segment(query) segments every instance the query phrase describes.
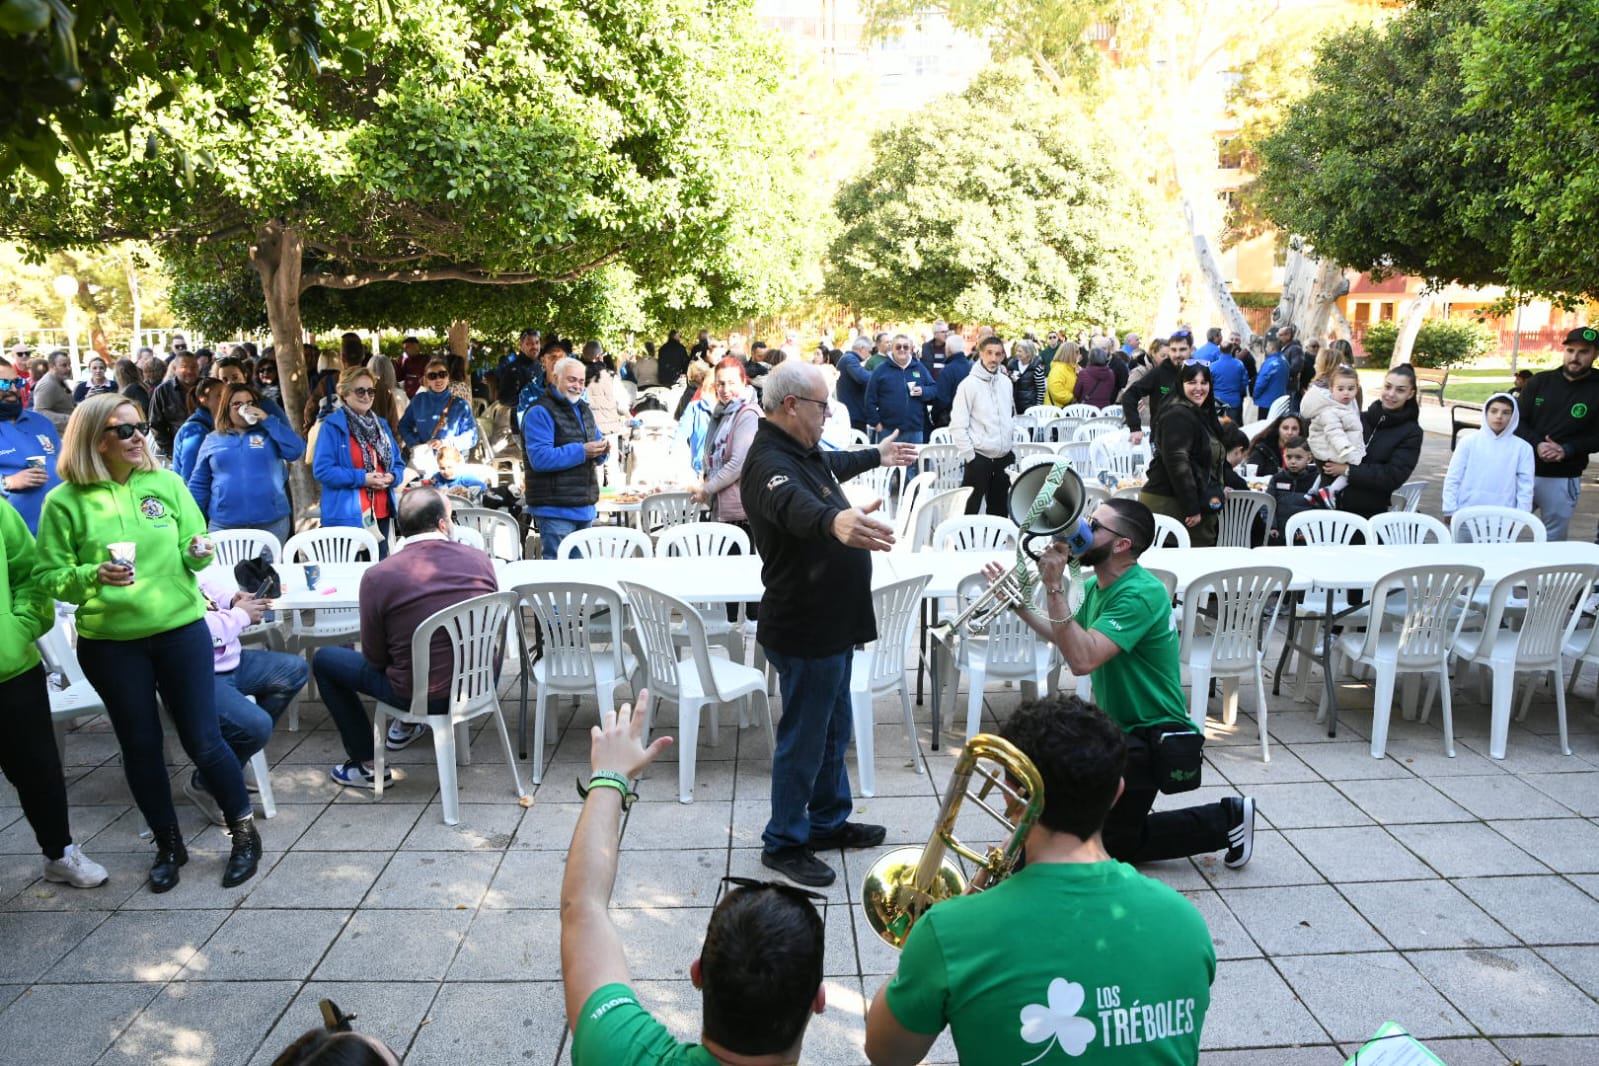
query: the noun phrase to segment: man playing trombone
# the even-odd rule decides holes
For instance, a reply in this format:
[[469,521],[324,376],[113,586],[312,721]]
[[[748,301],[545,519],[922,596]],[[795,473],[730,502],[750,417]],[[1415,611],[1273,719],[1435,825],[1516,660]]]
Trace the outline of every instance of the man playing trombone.
[[[1114,498],[1098,506],[1088,520],[1093,539],[1077,560],[1094,571],[1075,616],[1069,610],[1063,576],[1071,554],[1058,539],[1039,559],[1038,577],[1045,590],[1047,619],[1024,607],[1017,610],[1034,630],[1059,648],[1074,676],[1091,676],[1095,702],[1124,730],[1128,739],[1126,789],[1104,823],[1104,843],[1112,858],[1135,864],[1224,850],[1227,867],[1242,868],[1252,855],[1255,804],[1251,797],[1228,796],[1213,804],[1150,813],[1158,792],[1183,792],[1199,787],[1203,736],[1189,718],[1180,672],[1179,639],[1165,586],[1136,561],[1154,540],[1154,518],[1148,507],[1134,500]],[[985,572],[991,581],[1004,571],[992,564]]]
[[1025,868],[978,894],[951,897],[931,907],[912,925],[897,972],[878,993],[867,1016],[866,1053],[874,1066],[909,1066],[922,1060],[947,1024],[962,1064],[1049,1062],[1195,1064],[1217,961],[1206,922],[1193,905],[1175,890],[1112,859],[1101,836],[1102,823],[1122,792],[1126,745],[1121,729],[1098,709],[1074,697],[1054,697],[1016,710],[1001,734],[1032,762],[1043,784],[1044,808],[1025,836]]

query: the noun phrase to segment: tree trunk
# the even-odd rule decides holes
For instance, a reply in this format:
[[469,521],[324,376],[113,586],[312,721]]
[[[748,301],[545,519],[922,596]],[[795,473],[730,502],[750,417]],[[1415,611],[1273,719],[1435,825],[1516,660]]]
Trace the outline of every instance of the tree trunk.
[[470,323],[463,321],[453,321],[449,327],[447,339],[447,345],[452,354],[459,356],[464,359],[468,357],[470,340]]
[[142,298],[135,258],[132,253],[125,250],[123,255],[132,312],[132,325],[133,333],[129,351],[136,353],[141,344],[142,320]]
[[1411,361],[1413,346],[1428,312],[1436,301],[1441,287],[1429,279],[1413,301],[1402,321],[1389,366],[1396,366]]
[[1353,332],[1352,327],[1345,314],[1335,303],[1331,303],[1329,312],[1330,326],[1329,332],[1336,338],[1353,341]]
[[1342,268],[1333,261],[1321,258],[1296,235],[1290,238],[1281,298],[1272,316],[1272,325],[1294,324],[1298,336],[1307,340],[1324,338],[1336,307],[1336,300],[1349,291],[1349,283]]
[[1244,344],[1248,344],[1253,335],[1247,320],[1228,289],[1208,234],[1204,232],[1199,224],[1191,198],[1184,190],[1181,194],[1182,211],[1193,243],[1195,257],[1213,301],[1220,310],[1229,330],[1238,333]]
[[[273,221],[261,227],[250,250],[250,259],[261,280],[276,356],[285,412],[296,432],[305,438],[308,429],[303,418],[309,390],[303,355],[303,327],[300,313],[301,279],[303,263],[303,237],[295,228]],[[289,463],[289,485],[295,508],[294,529],[299,530],[306,508],[320,497],[308,461]]]

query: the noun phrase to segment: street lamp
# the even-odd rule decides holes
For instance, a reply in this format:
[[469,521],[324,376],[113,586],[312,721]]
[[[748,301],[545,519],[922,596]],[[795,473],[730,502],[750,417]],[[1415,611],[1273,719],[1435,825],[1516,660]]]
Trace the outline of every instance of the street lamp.
[[67,334],[70,359],[75,373],[78,367],[79,357],[75,325],[74,302],[79,290],[78,280],[74,276],[62,274],[54,279],[53,286],[58,295],[63,299],[65,307],[64,328]]

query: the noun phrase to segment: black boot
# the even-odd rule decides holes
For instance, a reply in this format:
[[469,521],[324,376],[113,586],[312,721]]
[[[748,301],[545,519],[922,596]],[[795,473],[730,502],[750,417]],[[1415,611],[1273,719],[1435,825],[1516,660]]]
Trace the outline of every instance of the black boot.
[[158,849],[155,861],[150,870],[149,876],[152,892],[158,894],[168,891],[179,883],[179,868],[189,861],[180,826],[174,825],[169,827],[154,830],[153,835]]
[[232,846],[222,881],[222,887],[230,888],[243,883],[255,875],[262,853],[262,841],[256,829],[253,814],[247,814],[239,818],[228,820],[228,830],[232,840]]

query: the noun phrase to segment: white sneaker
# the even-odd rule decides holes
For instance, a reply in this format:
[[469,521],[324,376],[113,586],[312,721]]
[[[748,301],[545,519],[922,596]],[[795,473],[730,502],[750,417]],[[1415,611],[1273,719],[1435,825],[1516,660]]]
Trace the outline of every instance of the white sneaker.
[[43,876],[47,881],[68,884],[77,888],[93,888],[105,884],[110,878],[105,868],[91,860],[75,845],[68,845],[60,859],[44,861]]

